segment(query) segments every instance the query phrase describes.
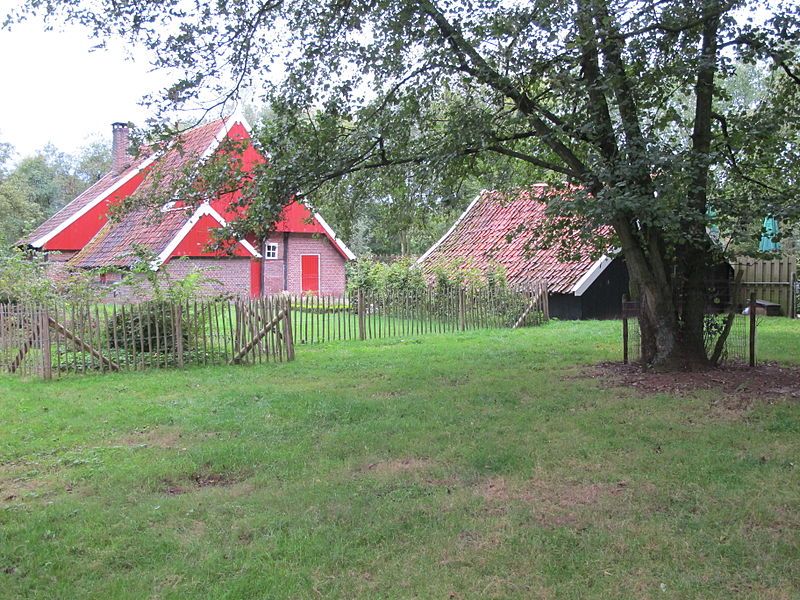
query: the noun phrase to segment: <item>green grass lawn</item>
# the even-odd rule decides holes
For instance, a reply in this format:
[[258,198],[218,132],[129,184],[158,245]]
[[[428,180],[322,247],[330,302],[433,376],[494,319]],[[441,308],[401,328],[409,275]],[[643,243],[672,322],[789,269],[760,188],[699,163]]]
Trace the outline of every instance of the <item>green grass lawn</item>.
[[[588,598],[791,598],[800,596],[800,404],[779,399],[742,411],[722,409],[712,391],[689,396],[642,395],[584,375],[581,365],[619,358],[619,322],[554,322],[545,327],[299,347],[294,363],[73,377],[54,382],[0,380],[0,598]],[[800,364],[800,321],[765,320],[759,344],[761,358]]]

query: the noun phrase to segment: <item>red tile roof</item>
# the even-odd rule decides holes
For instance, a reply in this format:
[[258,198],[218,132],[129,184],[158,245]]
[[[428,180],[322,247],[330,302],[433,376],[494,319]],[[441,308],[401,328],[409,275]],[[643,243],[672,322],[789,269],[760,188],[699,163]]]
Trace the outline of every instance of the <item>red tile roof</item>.
[[69,266],[81,268],[94,268],[110,266],[123,267],[131,267],[137,260],[135,249],[140,246],[157,256],[161,253],[189,219],[192,213],[185,210],[174,210],[154,215],[152,211],[142,208],[125,215],[119,221],[107,223],[90,242],[69,261]]
[[[177,209],[156,213],[150,209],[140,207],[125,215],[118,221],[107,223],[89,243],[69,261],[72,267],[93,268],[106,266],[131,267],[136,259],[133,249],[134,245],[141,246],[156,255],[160,254],[191,216],[194,210]],[[217,137],[223,130],[225,119],[219,119],[182,133],[153,164],[144,180],[134,193],[144,196],[159,187],[169,187],[186,174],[186,170],[203,158],[208,149],[216,146]]]
[[512,197],[496,191],[484,191],[459,219],[451,230],[420,259],[419,263],[424,272],[430,276],[437,263],[485,270],[493,264],[505,266],[508,281],[512,284],[520,284],[540,280],[548,281],[549,291],[556,293],[570,293],[577,282],[595,262],[580,242],[574,242],[572,250],[580,251],[582,259],[563,263],[558,257],[559,247],[542,248],[532,242],[532,236],[547,223],[543,198],[547,191],[545,186],[534,186],[533,190],[521,190]]
[[212,146],[216,147],[216,143],[222,140],[220,133],[224,134],[225,119],[221,118],[186,131],[171,141],[166,152],[154,162],[148,175],[136,191],[136,195],[145,195],[151,192],[156,188],[166,188],[187,174],[186,171],[197,163]]

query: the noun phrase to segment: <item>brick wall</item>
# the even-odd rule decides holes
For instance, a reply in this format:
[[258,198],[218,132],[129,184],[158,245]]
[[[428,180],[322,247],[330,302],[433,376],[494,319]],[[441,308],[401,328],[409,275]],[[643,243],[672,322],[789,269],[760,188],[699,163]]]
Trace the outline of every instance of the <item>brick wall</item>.
[[[199,296],[209,296],[222,295],[250,297],[250,258],[226,257],[224,258],[200,258],[174,259],[162,266],[170,278],[180,279],[193,272],[200,272],[207,280],[202,283]],[[107,301],[132,302],[149,299],[152,295],[147,281],[143,274],[135,274],[134,277],[140,282],[137,286],[119,285],[120,275],[110,274],[106,278],[106,283],[97,282],[95,285],[101,290],[106,290],[102,297]]]
[[[273,243],[277,245],[277,258],[264,260],[264,289],[267,295],[278,293],[284,291],[284,254],[285,250],[284,243],[284,236],[281,232],[271,236],[268,240],[268,244]],[[257,249],[261,251],[264,249]]]
[[[345,290],[345,260],[327,238],[313,234],[301,234],[293,233],[289,235],[288,278],[288,291],[299,296],[302,292],[301,256],[305,254],[320,255],[320,293],[326,295],[343,295]],[[220,294],[246,297],[250,296],[250,258],[226,257],[222,258],[190,258],[174,259],[162,266],[172,278],[182,278],[192,272],[199,271],[210,280],[202,285],[202,295],[215,295]],[[267,294],[284,292],[284,236],[280,233],[272,236],[268,242],[277,244],[277,258],[265,260],[264,288]],[[108,274],[106,283],[97,282],[98,287],[107,290],[106,299],[124,302],[137,300],[149,295],[144,282],[138,289],[114,284],[117,277]],[[53,257],[48,265],[48,275],[55,279],[66,274],[65,262],[72,254],[64,253]]]
[[202,295],[224,295],[250,297],[250,258],[234,257],[225,257],[223,258],[201,258],[173,259],[164,265],[170,278],[179,279],[193,272],[200,272],[207,280],[202,283]]
[[66,263],[70,258],[76,254],[76,251],[65,251],[63,252],[50,252],[46,254],[47,260],[45,266],[45,271],[48,278],[57,283],[66,280],[69,276],[69,271]]
[[[342,295],[345,290],[345,260],[326,237],[313,234],[290,233],[288,241],[288,281],[287,290],[292,294],[298,295],[302,293],[301,257],[306,254],[320,256],[320,293],[324,295]],[[277,258],[265,260],[264,289],[268,294],[277,293],[284,290],[284,257],[286,250],[284,246],[284,235],[279,233],[272,236],[267,242],[277,244]]]

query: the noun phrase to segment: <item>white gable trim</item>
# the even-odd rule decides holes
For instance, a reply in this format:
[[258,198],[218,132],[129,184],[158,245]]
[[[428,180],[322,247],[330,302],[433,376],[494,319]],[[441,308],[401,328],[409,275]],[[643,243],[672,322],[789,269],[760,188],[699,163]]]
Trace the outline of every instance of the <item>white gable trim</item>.
[[339,248],[349,260],[355,260],[356,258],[355,254],[350,250],[342,240],[338,238],[332,229],[322,217],[319,213],[314,213],[313,216],[323,228],[330,238]]
[[611,263],[614,258],[604,255],[598,259],[580,279],[576,282],[571,291],[575,296],[579,296],[583,295],[602,273]]
[[31,243],[32,247],[41,248],[53,238],[78,220],[127,183],[156,160],[159,154],[155,153],[152,156],[140,163],[138,167],[119,180],[100,195],[52,230]]
[[[225,220],[211,205],[206,203],[200,206],[192,215],[153,262],[150,267],[155,270],[162,264],[167,261],[178,246],[202,217],[207,215],[213,217],[223,228],[227,223]],[[240,239],[236,242],[241,244],[253,257],[260,258],[260,253],[246,240]]]
[[[162,155],[155,151],[152,156],[140,163],[138,167],[129,173],[110,187],[102,194],[81,209],[52,230],[33,241],[30,245],[37,248],[41,248],[54,237],[62,232],[98,205],[116,191],[127,183]],[[250,135],[253,130],[239,109],[238,109],[225,119],[223,125],[208,148],[201,154],[201,160],[207,159],[218,147],[228,134],[235,123],[240,123]]]
[[249,135],[252,134],[252,129],[239,109],[224,119],[222,126],[215,136],[212,142],[200,156],[200,161],[208,159],[216,150],[228,135],[233,126],[237,123],[241,123]]
[[443,243],[446,238],[449,237],[478,201],[486,192],[486,190],[482,190],[458,218],[447,232],[422,255],[418,259],[416,262],[417,265],[422,264],[428,257],[439,245]]

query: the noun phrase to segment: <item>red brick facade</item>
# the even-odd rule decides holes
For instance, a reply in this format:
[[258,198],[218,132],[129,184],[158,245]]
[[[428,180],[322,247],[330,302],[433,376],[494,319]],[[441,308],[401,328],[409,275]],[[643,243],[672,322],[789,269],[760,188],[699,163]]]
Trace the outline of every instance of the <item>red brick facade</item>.
[[[250,258],[228,257],[225,258],[193,258],[172,260],[162,267],[169,278],[174,280],[181,279],[194,272],[200,272],[203,277],[199,292],[199,296],[233,296],[250,297]],[[134,286],[120,284],[123,275],[116,273],[110,273],[103,276],[99,276],[95,284],[104,300],[120,302],[133,302],[152,298],[150,286],[143,274],[133,275],[139,283]]]
[[224,258],[195,258],[175,259],[171,260],[162,268],[166,268],[170,279],[180,279],[194,272],[200,272],[204,280],[202,284],[202,295],[223,295],[249,297],[250,293],[250,258],[226,257]]
[[[287,291],[293,295],[300,295],[302,291],[302,274],[301,263],[303,255],[320,255],[320,295],[344,295],[346,282],[345,259],[333,246],[327,238],[316,234],[291,233],[287,235],[278,233],[270,237],[268,244],[277,244],[277,257],[265,259],[264,288],[267,295]],[[288,238],[288,260],[285,260],[286,247],[285,242]]]
[[[320,294],[341,296],[345,291],[345,260],[326,237],[310,234],[278,234],[271,237],[268,243],[277,244],[277,258],[265,260],[264,292],[269,295],[287,291],[294,296],[302,294],[301,265],[303,255],[320,255]],[[251,293],[251,269],[252,259],[243,257],[201,258],[170,259],[163,267],[171,279],[181,279],[194,272],[201,272],[205,280],[201,287],[201,296],[219,295],[249,297]],[[137,289],[118,284],[119,275],[109,274],[103,283],[97,282],[99,287],[108,289],[105,299],[126,302],[150,296],[145,283]],[[288,237],[289,256],[288,261],[284,262],[285,237]],[[284,288],[284,264],[288,267],[287,277],[288,286]],[[57,263],[62,268],[64,263]]]

